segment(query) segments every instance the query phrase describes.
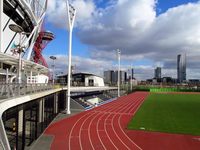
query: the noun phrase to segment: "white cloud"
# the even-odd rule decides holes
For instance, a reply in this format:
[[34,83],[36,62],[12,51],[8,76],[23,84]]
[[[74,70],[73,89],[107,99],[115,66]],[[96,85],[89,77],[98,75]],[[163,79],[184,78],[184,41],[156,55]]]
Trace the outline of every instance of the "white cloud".
[[[67,19],[66,0],[50,0],[49,2],[48,0],[47,15],[47,20],[57,26],[57,27],[66,28],[67,20]],[[90,23],[91,25],[91,17],[92,19],[95,13],[95,5],[93,1],[91,0],[72,0],[72,4],[77,10],[77,12],[75,22],[75,26],[79,26],[83,27],[84,26],[88,26]]]
[[[200,73],[196,73],[196,71],[194,76],[191,72],[198,70],[199,59],[192,59],[195,57],[200,58],[200,18],[199,20],[200,12],[200,2],[194,3],[190,3],[171,8],[164,13],[156,16],[156,6],[157,0],[112,0],[108,5],[103,8],[97,8],[97,2],[93,0],[72,0],[72,2],[77,9],[77,17],[76,26],[78,30],[77,35],[83,43],[89,45],[91,59],[87,63],[91,65],[97,61],[107,62],[115,59],[113,50],[120,48],[122,51],[122,60],[133,61],[141,59],[148,59],[155,63],[149,65],[154,67],[161,64],[166,70],[167,74],[176,77],[176,56],[180,53],[187,53],[188,59],[188,70],[190,70],[189,77],[196,77],[200,78]],[[65,0],[49,0],[48,20],[58,26],[63,26],[64,15],[65,11],[63,4]],[[152,69],[142,69],[145,70],[148,75]],[[58,17],[58,21],[54,19]],[[98,1],[99,4],[102,1]]]
[[86,0],[88,1],[80,0],[74,0],[72,4],[76,9],[77,7],[77,13],[76,22],[78,25],[79,26],[85,26],[90,24],[91,23],[90,20],[95,14],[94,15],[95,11],[95,5],[92,0]]
[[[79,56],[75,56],[73,57],[72,58],[72,66],[75,66],[76,69],[74,70],[77,72],[85,72],[92,73],[98,75],[103,76],[103,71],[106,69],[112,69],[113,65],[112,66],[112,61],[102,61],[89,58],[84,58]],[[60,54],[54,56],[58,59],[55,60],[55,72],[58,74],[62,73],[60,72],[67,73],[68,61],[68,56]],[[50,69],[53,63],[53,62],[46,54],[45,59],[46,59]]]

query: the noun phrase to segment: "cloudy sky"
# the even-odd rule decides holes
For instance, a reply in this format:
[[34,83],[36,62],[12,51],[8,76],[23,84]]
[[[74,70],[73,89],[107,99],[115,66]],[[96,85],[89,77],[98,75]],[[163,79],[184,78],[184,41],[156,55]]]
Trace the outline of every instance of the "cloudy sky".
[[[89,72],[101,75],[103,75],[103,70],[114,69],[115,71],[117,62],[116,49],[120,49],[122,54],[121,57],[122,69],[127,70],[132,64],[135,70],[135,75],[137,79],[143,79],[152,78],[154,73],[154,68],[158,66],[162,67],[162,75],[176,77],[176,64],[177,54],[186,53],[187,57],[187,78],[196,78],[200,79],[200,18],[200,0],[71,0],[72,5],[77,9],[77,14],[74,31],[73,32],[73,57],[72,62],[76,67],[76,72]],[[47,30],[51,30],[55,35],[56,39],[48,45],[44,53],[50,66],[52,62],[47,58],[51,55],[56,55],[58,59],[56,61],[56,69],[58,74],[61,72],[66,72],[67,68],[68,35],[67,26],[66,9],[65,0],[49,0],[47,15],[45,21],[45,26]]]

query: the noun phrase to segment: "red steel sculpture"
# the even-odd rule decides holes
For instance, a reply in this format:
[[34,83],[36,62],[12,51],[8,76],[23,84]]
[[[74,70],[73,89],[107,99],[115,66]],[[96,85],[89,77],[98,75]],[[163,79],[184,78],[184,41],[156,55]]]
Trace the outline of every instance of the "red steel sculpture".
[[53,33],[52,33],[48,31],[41,31],[38,36],[34,45],[33,49],[33,53],[32,57],[35,63],[41,64],[42,65],[48,67],[48,63],[47,65],[46,61],[42,55],[42,52],[49,42],[53,40],[54,38],[54,37]]

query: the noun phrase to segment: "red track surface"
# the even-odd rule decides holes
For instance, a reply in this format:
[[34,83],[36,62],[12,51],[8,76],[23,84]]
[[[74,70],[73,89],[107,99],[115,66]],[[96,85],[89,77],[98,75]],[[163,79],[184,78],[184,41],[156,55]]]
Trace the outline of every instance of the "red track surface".
[[[115,149],[124,150],[139,150],[143,149],[150,150],[155,150],[159,149],[162,150],[166,149],[171,150],[171,149],[182,150],[185,148],[191,148],[187,150],[196,149],[198,145],[200,150],[200,143],[197,139],[196,142],[191,142],[194,137],[180,138],[175,138],[182,135],[173,135],[169,134],[155,133],[136,131],[130,131],[126,130],[126,126],[132,117],[138,109],[148,94],[147,92],[136,92],[136,93],[121,97],[117,100],[88,111],[79,114],[52,124],[45,132],[45,134],[52,135],[55,137],[51,145],[51,150],[67,150],[65,149],[76,150],[80,149],[87,150],[91,150],[89,149],[98,150],[104,149],[111,150]],[[170,144],[170,141],[173,141],[173,144]],[[165,138],[162,140],[163,136]],[[198,137],[195,138],[198,139]]]

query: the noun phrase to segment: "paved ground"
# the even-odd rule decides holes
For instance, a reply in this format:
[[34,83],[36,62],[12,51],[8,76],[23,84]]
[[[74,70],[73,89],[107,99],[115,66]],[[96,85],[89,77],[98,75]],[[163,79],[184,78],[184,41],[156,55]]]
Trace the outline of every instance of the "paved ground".
[[127,149],[132,150],[142,150],[140,149],[149,150],[195,150],[200,149],[200,142],[199,137],[181,135],[160,133],[154,133],[142,131],[130,131],[126,129],[128,123],[137,110],[138,110],[145,98],[149,94],[146,92],[137,92],[126,96],[121,97],[117,100],[88,111],[77,114],[73,116],[56,122],[51,124],[46,130],[42,137],[46,137],[50,138],[47,149],[58,150],[67,150],[65,149],[74,150],[82,149],[85,150],[91,150],[89,149],[98,150],[104,149],[111,150],[116,149],[123,150]]

